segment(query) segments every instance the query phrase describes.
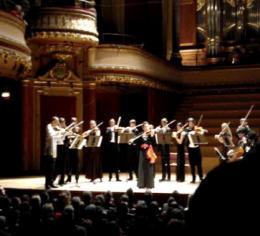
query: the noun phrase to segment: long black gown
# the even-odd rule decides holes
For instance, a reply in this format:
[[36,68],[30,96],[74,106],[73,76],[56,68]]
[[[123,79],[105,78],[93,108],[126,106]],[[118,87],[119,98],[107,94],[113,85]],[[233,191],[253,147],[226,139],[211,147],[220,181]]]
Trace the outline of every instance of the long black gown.
[[154,145],[155,141],[153,137],[147,136],[149,137],[142,137],[137,140],[137,144],[139,149],[139,156],[138,175],[138,179],[137,186],[140,188],[154,188],[155,164],[150,164],[150,160],[148,159],[147,158],[146,154],[146,150],[142,149],[141,147],[143,144]]
[[102,162],[101,151],[100,147],[87,147],[86,150],[86,158],[85,163],[86,173],[86,177],[87,179],[91,179],[93,181],[96,179],[102,179],[103,175],[102,166]]

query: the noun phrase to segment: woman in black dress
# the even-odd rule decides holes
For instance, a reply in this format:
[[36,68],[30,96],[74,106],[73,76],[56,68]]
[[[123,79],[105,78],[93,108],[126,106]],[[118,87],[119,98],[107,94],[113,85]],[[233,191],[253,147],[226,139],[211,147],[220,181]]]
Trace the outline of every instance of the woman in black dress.
[[[86,171],[86,178],[89,179],[90,179],[94,184],[96,179],[100,179],[101,182],[102,180],[103,174],[102,169],[102,165],[101,152],[100,147],[87,147],[86,150],[86,159],[85,163]],[[90,129],[84,133],[84,136],[87,137],[87,141],[90,138],[97,137],[101,135],[100,129],[97,126],[96,121],[92,120],[90,122]]]
[[185,180],[185,149],[184,145],[185,133],[183,132],[183,128],[182,123],[178,122],[176,126],[177,130],[178,131],[173,133],[173,137],[176,139],[177,145],[177,159],[176,176],[176,181],[180,182],[184,182]]
[[150,128],[149,123],[147,122],[143,122],[142,128],[144,132],[136,141],[139,151],[139,156],[138,175],[138,179],[137,186],[140,188],[145,188],[149,189],[154,188],[154,184],[155,168],[154,163],[156,158],[157,158],[153,150],[153,145],[155,144],[154,133]]

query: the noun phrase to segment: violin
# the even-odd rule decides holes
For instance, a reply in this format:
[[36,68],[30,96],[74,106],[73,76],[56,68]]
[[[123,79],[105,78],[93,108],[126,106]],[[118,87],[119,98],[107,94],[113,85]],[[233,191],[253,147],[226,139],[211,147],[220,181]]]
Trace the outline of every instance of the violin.
[[208,132],[208,130],[203,128],[202,126],[195,126],[194,129],[195,133],[198,133],[199,134],[203,132],[206,133]]
[[188,123],[184,124],[178,131],[172,133],[172,137],[175,138],[176,138],[178,134],[182,133],[184,130],[184,128],[188,126]]
[[235,147],[235,148],[228,151],[227,155],[229,158],[228,162],[233,162],[239,160],[243,155],[245,151],[243,147],[242,146],[239,146]]
[[203,114],[201,114],[200,118],[197,124],[197,125],[194,126],[194,130],[196,134],[197,132],[199,134],[203,132],[207,133],[209,131],[205,129],[201,126],[200,127],[200,123],[201,123],[203,118]]

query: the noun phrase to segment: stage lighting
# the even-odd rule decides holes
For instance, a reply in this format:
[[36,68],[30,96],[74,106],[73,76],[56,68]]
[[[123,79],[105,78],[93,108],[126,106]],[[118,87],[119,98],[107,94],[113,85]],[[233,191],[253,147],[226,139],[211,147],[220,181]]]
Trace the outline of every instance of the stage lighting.
[[1,93],[1,97],[5,100],[9,100],[11,95],[9,91],[4,91]]

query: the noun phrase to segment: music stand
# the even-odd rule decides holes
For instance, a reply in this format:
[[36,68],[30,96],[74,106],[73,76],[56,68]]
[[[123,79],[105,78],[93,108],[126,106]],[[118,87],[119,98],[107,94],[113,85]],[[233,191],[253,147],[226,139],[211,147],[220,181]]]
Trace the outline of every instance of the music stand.
[[118,136],[118,143],[121,144],[128,144],[131,139],[135,137],[135,134],[133,133],[119,133]]
[[79,135],[75,137],[70,146],[69,149],[77,149],[78,145],[81,141],[81,136]]
[[90,135],[87,140],[86,145],[87,149],[89,147],[100,147],[102,142],[103,137],[102,136],[98,136]]
[[203,135],[196,133],[194,134],[192,134],[190,135],[192,140],[195,146],[196,145],[207,145],[208,143],[207,138]]
[[172,143],[172,134],[169,132],[165,133],[159,133],[155,134],[156,144],[163,145],[171,145]]
[[84,138],[80,139],[80,140],[77,145],[77,149],[80,150],[82,150],[83,147],[86,146],[86,142],[87,142],[85,138]]

